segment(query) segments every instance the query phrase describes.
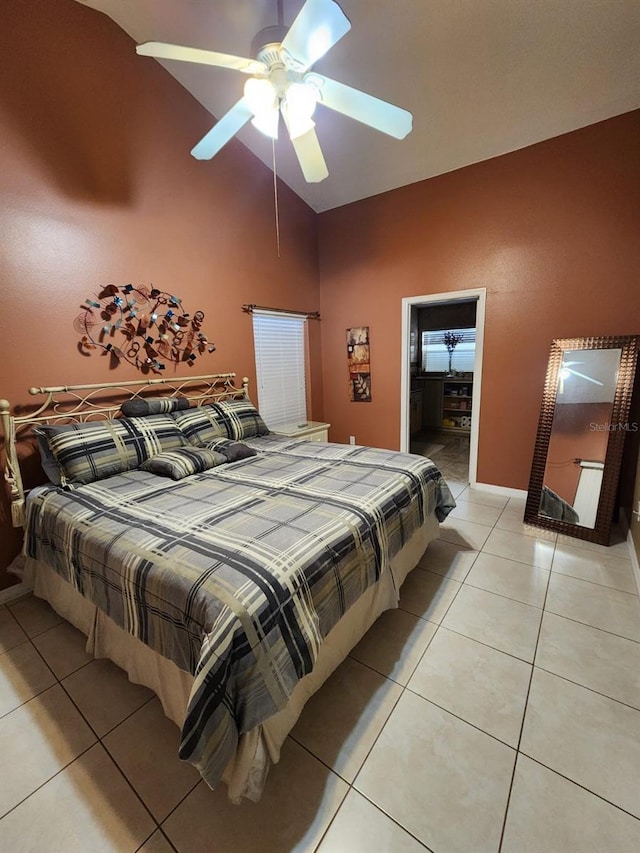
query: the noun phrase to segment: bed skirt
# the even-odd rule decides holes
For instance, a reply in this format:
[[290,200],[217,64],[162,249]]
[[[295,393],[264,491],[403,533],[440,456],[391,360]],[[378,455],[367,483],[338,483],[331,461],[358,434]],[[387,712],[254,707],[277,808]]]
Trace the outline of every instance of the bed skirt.
[[[270,765],[279,761],[281,747],[300,715],[307,701],[322,685],[385,610],[397,607],[400,587],[411,569],[415,567],[430,542],[438,537],[438,522],[432,515],[391,562],[391,571],[383,574],[378,582],[367,590],[330,632],[321,646],[313,671],[299,681],[284,708],[260,725],[241,736],[236,753],[225,769],[223,780],[227,785],[229,799],[236,804],[245,797],[256,802],[260,799]],[[148,687],[159,697],[166,716],[182,728],[193,681],[193,677],[115,624],[109,617],[81,595],[46,564],[27,558],[24,567],[23,581],[39,597],[48,601],[56,612],[87,636],[86,651],[96,658],[108,658],[125,671],[131,681]]]

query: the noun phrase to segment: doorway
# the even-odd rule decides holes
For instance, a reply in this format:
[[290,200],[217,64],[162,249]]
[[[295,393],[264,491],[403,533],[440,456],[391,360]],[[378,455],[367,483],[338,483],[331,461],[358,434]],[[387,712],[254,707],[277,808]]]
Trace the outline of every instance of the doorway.
[[401,450],[428,456],[440,467],[446,479],[475,486],[477,482],[477,466],[486,288],[405,298],[402,302],[401,436]]

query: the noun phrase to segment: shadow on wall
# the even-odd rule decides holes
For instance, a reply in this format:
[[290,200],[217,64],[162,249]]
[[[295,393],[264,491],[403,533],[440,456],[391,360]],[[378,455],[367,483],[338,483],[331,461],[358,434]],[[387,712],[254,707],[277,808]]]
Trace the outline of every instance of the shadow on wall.
[[[103,45],[88,33],[86,39],[78,38],[78,27],[86,16],[79,14],[66,42],[66,30],[58,25],[48,26],[50,18],[56,15],[56,4],[39,4],[27,11],[22,3],[11,3],[3,7],[0,40],[3,69],[0,78],[0,112],[3,126],[14,129],[27,158],[35,156],[55,185],[66,197],[98,203],[122,204],[130,199],[132,191],[129,128],[136,98],[132,98],[130,68],[111,63],[111,77],[104,74],[110,42]],[[29,28],[30,38],[19,38],[25,31],[17,19],[27,14],[38,14],[39,26]],[[3,42],[20,40],[19,51]],[[127,86],[127,98],[118,97]],[[122,75],[122,85],[112,78]],[[74,62],[70,63],[67,58],[72,50]],[[46,88],[42,85],[43,78],[49,82]],[[73,72],[80,67],[85,73]]]

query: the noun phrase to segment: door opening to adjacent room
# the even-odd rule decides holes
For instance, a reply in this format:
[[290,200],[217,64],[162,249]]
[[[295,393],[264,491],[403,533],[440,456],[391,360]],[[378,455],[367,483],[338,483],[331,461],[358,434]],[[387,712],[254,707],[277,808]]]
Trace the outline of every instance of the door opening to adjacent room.
[[403,336],[401,449],[432,458],[449,481],[475,485],[477,478],[477,459],[485,289],[403,299]]

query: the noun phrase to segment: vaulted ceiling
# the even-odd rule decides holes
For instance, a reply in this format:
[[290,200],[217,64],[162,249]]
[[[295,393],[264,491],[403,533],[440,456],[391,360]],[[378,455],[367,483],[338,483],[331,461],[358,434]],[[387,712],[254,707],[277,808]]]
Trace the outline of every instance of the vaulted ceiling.
[[[277,171],[281,178],[317,212],[478,162],[640,107],[640,2],[636,0],[364,0],[338,0],[353,29],[315,66],[315,70],[410,110],[414,115],[414,129],[404,141],[394,140],[319,105],[314,118],[330,175],[320,184],[306,184],[288,139],[283,133],[276,145]],[[162,41],[247,56],[255,33],[277,22],[277,0],[77,0],[107,14],[137,42]],[[230,70],[167,60],[161,64],[218,119],[241,97],[244,76]],[[248,123],[238,136],[243,143],[270,168],[272,164],[271,142]],[[290,24],[303,4],[302,0],[284,0],[285,23]],[[185,142],[185,157],[198,139]],[[158,61],[140,56],[140,63]]]

